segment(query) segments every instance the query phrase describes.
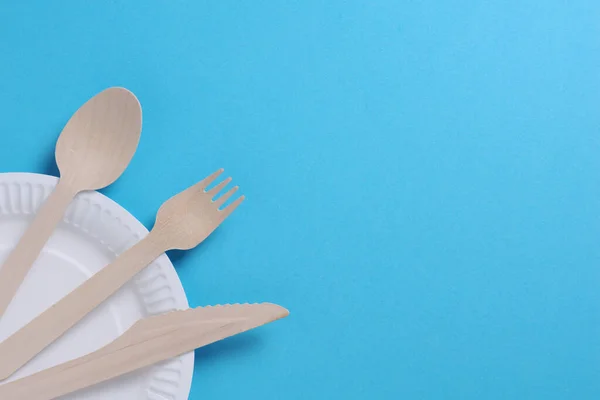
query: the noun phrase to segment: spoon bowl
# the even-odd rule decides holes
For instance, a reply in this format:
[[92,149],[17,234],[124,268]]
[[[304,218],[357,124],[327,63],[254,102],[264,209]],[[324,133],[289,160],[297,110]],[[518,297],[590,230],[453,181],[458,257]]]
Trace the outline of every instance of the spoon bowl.
[[139,142],[142,123],[141,107],[137,98],[127,89],[115,87],[104,90],[89,100],[70,118],[59,137],[56,147],[55,156],[62,180],[67,181],[74,189],[85,190],[97,190],[112,184],[124,171],[130,162],[135,152]]

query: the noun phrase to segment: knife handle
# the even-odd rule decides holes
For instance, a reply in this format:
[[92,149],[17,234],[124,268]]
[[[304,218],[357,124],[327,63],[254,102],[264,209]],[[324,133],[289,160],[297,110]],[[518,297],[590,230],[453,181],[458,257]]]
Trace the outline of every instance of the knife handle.
[[180,331],[176,334],[156,336],[152,339],[128,345],[136,338],[131,334],[120,338],[100,350],[85,356],[43,371],[26,378],[0,386],[0,398],[15,400],[50,400],[105,381],[184,353],[193,350],[197,339],[191,331]]

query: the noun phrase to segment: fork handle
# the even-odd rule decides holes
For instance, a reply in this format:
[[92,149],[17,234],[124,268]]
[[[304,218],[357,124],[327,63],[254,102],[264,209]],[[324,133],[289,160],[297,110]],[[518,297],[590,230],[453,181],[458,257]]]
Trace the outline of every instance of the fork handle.
[[55,228],[62,219],[71,201],[77,193],[66,180],[61,179],[53,191],[41,206],[34,219],[20,239],[16,246],[10,253],[0,270],[0,317],[3,315],[30,269],[38,257]]
[[57,339],[108,298],[165,251],[159,240],[154,240],[153,230],[148,236],[123,253],[114,261],[102,269],[74,290],[38,316],[0,344],[0,380],[6,379]]

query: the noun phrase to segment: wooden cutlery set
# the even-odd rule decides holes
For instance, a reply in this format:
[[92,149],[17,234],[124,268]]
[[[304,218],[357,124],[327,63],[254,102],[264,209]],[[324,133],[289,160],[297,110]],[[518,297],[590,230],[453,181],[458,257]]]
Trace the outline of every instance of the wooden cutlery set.
[[[243,201],[243,195],[224,207],[237,190],[237,185],[218,196],[232,180],[228,178],[215,185],[222,173],[221,169],[166,201],[159,209],[154,227],[149,234],[56,303],[36,317],[0,344],[0,380],[7,379],[116,292],[162,254],[171,249],[189,250],[204,241]],[[131,92],[121,88],[110,88],[91,98],[70,119],[58,139],[55,155],[61,178],[54,190],[38,210],[34,219],[0,268],[0,319],[4,313],[73,199],[79,192],[100,189],[113,183],[123,172],[133,156],[140,138],[142,121],[140,104]],[[50,400],[182,354],[287,316],[287,310],[272,303],[226,305],[174,311],[141,319],[122,335],[106,346],[87,355],[17,380],[0,385],[0,400]]]

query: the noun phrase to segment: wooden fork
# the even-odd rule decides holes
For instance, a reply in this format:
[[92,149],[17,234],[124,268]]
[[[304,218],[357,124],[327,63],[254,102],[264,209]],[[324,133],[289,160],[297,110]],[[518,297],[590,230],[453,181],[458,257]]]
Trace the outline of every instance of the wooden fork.
[[106,266],[70,293],[19,330],[0,344],[0,380],[6,379],[77,323],[164,252],[173,249],[187,250],[199,245],[245,200],[243,195],[222,210],[219,208],[239,189],[235,186],[214,201],[215,196],[232,180],[227,178],[209,190],[206,189],[224,170],[220,169],[195,185],[167,200],[159,209],[154,227],[145,238],[126,251],[110,264]]

